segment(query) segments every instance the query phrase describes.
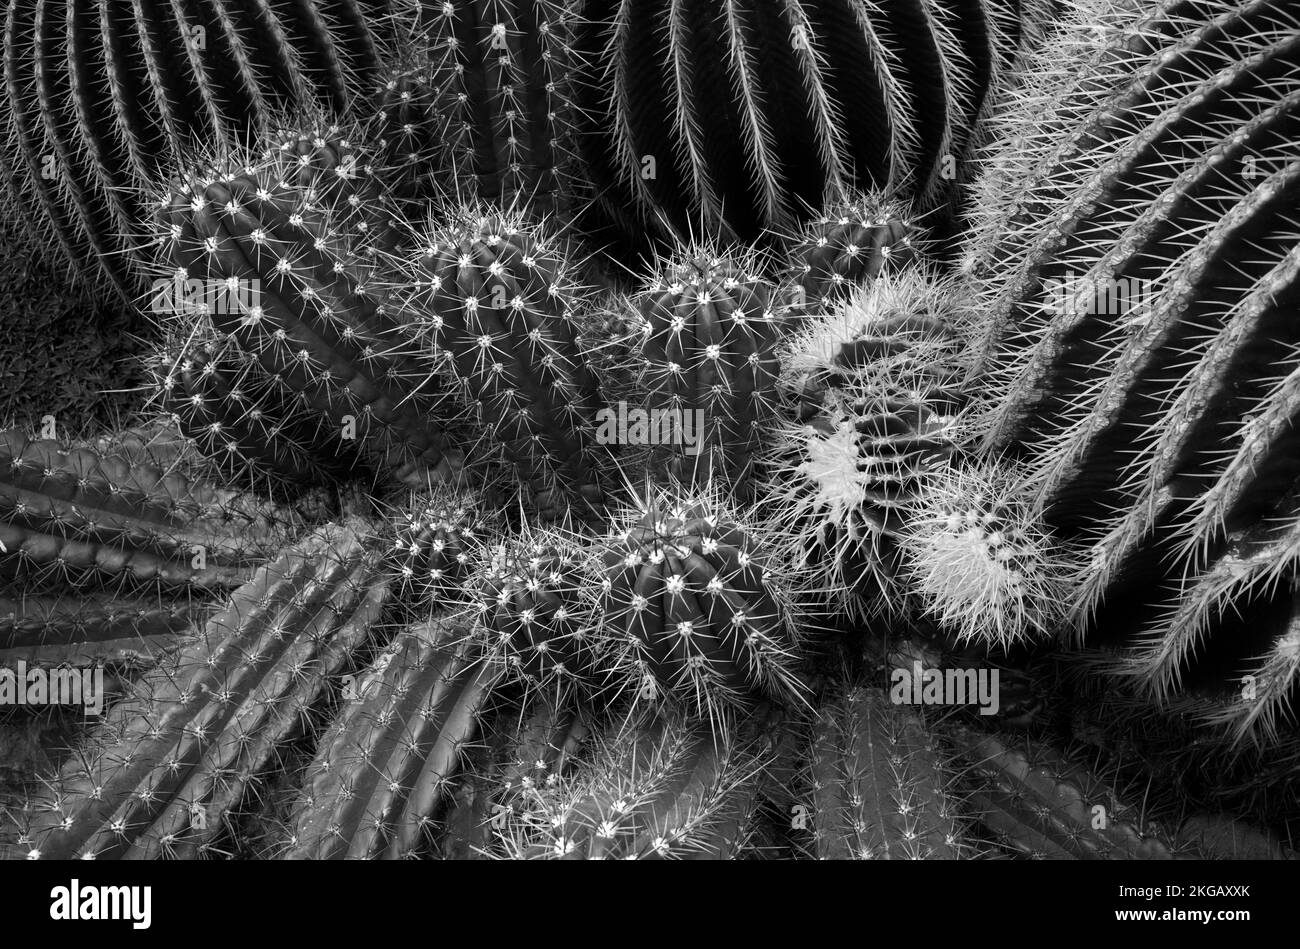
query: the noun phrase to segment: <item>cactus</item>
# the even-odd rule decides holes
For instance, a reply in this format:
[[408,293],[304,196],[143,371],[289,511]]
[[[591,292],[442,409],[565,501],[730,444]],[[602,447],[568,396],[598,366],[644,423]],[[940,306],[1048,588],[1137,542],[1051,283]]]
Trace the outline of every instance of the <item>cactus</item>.
[[130,696],[112,707],[87,741],[26,807],[9,815],[18,822],[17,848],[30,859],[194,857],[217,851],[225,820],[261,774],[298,732],[334,676],[367,641],[388,597],[377,554],[364,522],[351,521],[318,529],[257,572],[167,663],[145,673]]
[[0,583],[21,588],[25,594],[56,593],[71,587],[117,586],[210,589],[238,586],[250,577],[255,566],[276,551],[298,525],[292,513],[210,484],[86,448],[64,449],[57,440],[33,440],[15,428],[0,434]]
[[495,835],[500,850],[509,857],[534,859],[726,859],[743,849],[752,831],[763,771],[771,750],[749,733],[744,738],[726,733],[714,734],[688,719],[633,715],[614,724],[599,735],[594,758],[585,768],[553,784],[525,789],[519,811],[507,813]]
[[810,307],[828,309],[883,274],[896,270],[914,257],[917,228],[909,209],[874,194],[856,196],[823,209],[821,214],[806,224],[788,252],[791,261],[789,277],[802,289],[804,299]]
[[675,431],[658,433],[670,474],[685,485],[701,486],[715,479],[729,484],[744,497],[750,485],[763,427],[771,417],[779,368],[776,353],[779,324],[773,285],[760,275],[761,262],[749,255],[739,255],[700,245],[662,267],[638,303],[644,330],[645,386],[649,392],[652,412],[675,426]]
[[399,293],[408,331],[420,339],[427,350],[443,357],[492,442],[500,445],[530,497],[531,505],[544,518],[593,517],[605,502],[594,430],[599,403],[598,386],[578,345],[574,309],[585,297],[561,244],[520,219],[482,207],[462,207],[451,213],[451,220],[425,234],[415,255],[399,262]]
[[28,221],[37,245],[57,254],[84,284],[130,300],[144,288],[140,272],[132,268],[133,252],[141,245],[147,216],[139,195],[184,160],[191,149],[221,143],[230,147],[267,134],[285,113],[315,108],[340,113],[356,106],[381,69],[386,48],[398,39],[405,14],[400,3],[307,2],[238,4],[220,0],[198,7],[173,4],[150,8],[84,0],[57,5],[21,0],[8,6],[4,23],[5,116],[0,162],[10,220]]
[[955,468],[935,475],[906,508],[902,542],[908,586],[929,613],[960,642],[975,641],[1005,649],[1026,640],[1048,635],[1055,627],[1069,594],[1069,577],[1076,568],[1076,552],[1044,530],[1014,495],[1021,478],[1017,469],[991,466],[981,469]]
[[779,3],[774,0],[693,0],[668,4],[654,0],[603,0],[585,5],[576,43],[588,64],[578,101],[591,118],[578,141],[585,167],[609,222],[620,222],[624,240],[645,247],[638,230],[685,236],[692,233],[752,241],[766,229],[790,231],[795,223],[855,189],[894,190],[933,204],[941,198],[997,66],[1008,54],[1004,4],[920,0],[876,6],[851,0],[813,3]]
[[589,691],[597,684],[593,679],[597,648],[597,587],[586,551],[575,540],[557,532],[527,530],[508,544],[499,546],[467,590],[469,602],[465,615],[492,661],[506,666],[510,680],[524,684],[526,691],[548,693],[557,703],[576,690]]
[[1035,742],[1025,742],[1022,750],[993,735],[979,735],[962,729],[957,735],[961,761],[967,766],[962,780],[968,791],[966,811],[981,823],[999,846],[1034,859],[1068,859],[1153,860],[1195,856],[1172,842],[1155,823],[1142,821],[1133,808],[1117,798],[1116,791],[1101,778],[1048,747]]
[[438,141],[441,145],[440,171],[454,182],[459,200],[481,200],[504,207],[526,208],[539,219],[568,205],[575,194],[577,177],[572,165],[575,112],[573,99],[578,64],[572,42],[576,5],[560,0],[456,0],[434,6],[424,17]]
[[294,808],[292,833],[283,856],[290,859],[339,859],[400,858],[414,854],[427,843],[435,813],[442,803],[468,743],[475,737],[482,708],[490,693],[497,668],[483,660],[464,627],[437,621],[412,626],[400,633],[360,679],[345,690],[346,706],[321,741],[317,755],[305,774],[302,794]]
[[544,699],[534,706],[502,712],[494,745],[483,747],[478,769],[466,768],[444,822],[445,834],[439,850],[445,859],[478,859],[501,854],[494,847],[494,832],[522,808],[522,800],[534,790],[556,786],[575,766],[575,760],[589,733],[588,714],[575,710],[572,705]]
[[396,537],[391,557],[392,568],[396,574],[396,590],[398,597],[416,608],[448,604],[457,598],[461,586],[470,576],[484,523],[485,514],[477,498],[468,494],[441,491],[414,497],[396,517]]
[[[447,479],[460,467],[460,452],[449,448],[445,423],[455,416],[432,364],[417,353],[388,313],[382,289],[371,283],[372,260],[352,251],[352,243],[364,244],[377,227],[368,209],[370,187],[368,166],[339,129],[328,129],[291,139],[262,162],[195,178],[168,197],[162,212],[161,252],[170,260],[177,280],[239,291],[205,312],[176,314],[178,322],[205,320],[255,359],[274,389],[288,394],[268,406],[279,412],[279,401],[300,400],[314,455],[322,455],[326,463],[355,459],[358,475],[412,482]],[[269,450],[287,458],[292,453],[277,446]]]
[[86,665],[106,661],[144,661],[177,643],[193,621],[198,609],[188,602],[165,602],[138,597],[122,598],[97,593],[76,597],[44,596],[0,597],[0,665],[10,665],[21,660],[30,665],[55,666],[64,663]]
[[606,571],[603,594],[606,633],[613,638],[611,664],[646,700],[666,699],[715,716],[725,705],[750,704],[760,694],[785,702],[801,703],[803,686],[794,668],[799,643],[794,623],[793,577],[785,565],[774,562],[760,542],[714,499],[703,496],[675,502],[654,493],[627,517],[625,530],[608,540],[604,553]]
[[1052,40],[1047,72],[1026,76],[1018,101],[998,122],[997,156],[977,191],[986,208],[972,232],[967,255],[968,290],[986,317],[970,374],[986,394],[979,432],[987,456],[1011,454],[1027,467],[1026,492],[1049,529],[1092,549],[1074,579],[1064,630],[1077,642],[1114,648],[1113,671],[1134,681],[1159,706],[1186,696],[1200,701],[1198,717],[1234,743],[1275,744],[1292,721],[1300,674],[1295,623],[1296,532],[1295,395],[1300,338],[1292,318],[1298,287],[1296,202],[1300,189],[1297,63],[1300,57],[1295,10],[1269,3],[1161,4],[1150,10],[1096,1],[1080,5]]
[[955,859],[971,854],[958,813],[959,804],[953,789],[954,777],[946,771],[942,755],[920,718],[913,711],[892,705],[882,690],[855,686],[821,707],[814,727],[808,763],[811,789],[805,823],[811,822],[811,852],[819,859]]

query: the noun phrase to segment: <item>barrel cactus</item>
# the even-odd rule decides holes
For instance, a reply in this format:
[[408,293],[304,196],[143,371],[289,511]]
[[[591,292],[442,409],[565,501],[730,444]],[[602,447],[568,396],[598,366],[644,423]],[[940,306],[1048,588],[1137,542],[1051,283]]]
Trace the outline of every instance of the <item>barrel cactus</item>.
[[1295,321],[1297,230],[1293,213],[1300,184],[1298,42],[1294,9],[1270,4],[1159,4],[1149,8],[1093,2],[1079,5],[1057,29],[1040,71],[1028,73],[1017,102],[996,120],[996,153],[976,191],[980,207],[966,254],[967,289],[985,317],[970,369],[985,397],[978,432],[987,456],[1011,455],[1028,468],[1022,491],[1059,538],[1088,548],[1073,581],[1065,628],[1074,642],[1115,649],[1111,669],[1158,704],[1197,695],[1201,717],[1237,740],[1270,744],[1292,723],[1300,673],[1295,621],[1297,491],[1294,439],[1298,339]]

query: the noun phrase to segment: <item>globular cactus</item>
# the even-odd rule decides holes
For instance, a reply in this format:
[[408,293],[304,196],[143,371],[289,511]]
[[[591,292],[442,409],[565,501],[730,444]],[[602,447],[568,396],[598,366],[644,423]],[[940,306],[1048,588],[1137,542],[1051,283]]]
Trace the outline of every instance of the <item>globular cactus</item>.
[[1069,595],[1069,579],[1078,561],[1078,552],[1043,528],[1025,502],[1015,494],[1022,474],[1013,467],[987,466],[981,469],[957,467],[936,473],[910,501],[903,516],[902,544],[906,585],[926,613],[933,615],[943,629],[961,642],[976,642],[1004,649],[1031,639],[1048,637],[1056,627]]
[[1157,824],[1143,820],[1138,810],[1118,798],[1115,788],[1090,771],[1043,744],[1031,741],[1016,743],[962,729],[956,735],[966,797],[965,810],[1001,848],[1034,859],[1163,860],[1198,856],[1174,842]]
[[143,242],[147,213],[139,195],[183,161],[194,147],[235,146],[268,134],[283,114],[310,108],[342,113],[360,104],[410,15],[404,2],[383,0],[239,4],[221,0],[199,5],[134,6],[82,0],[57,5],[23,0],[9,4],[5,15],[4,118],[0,162],[10,220],[28,221],[35,240],[58,256],[83,283],[130,300],[143,289],[142,273],[133,267],[133,254]]
[[29,666],[84,665],[108,661],[146,662],[160,652],[176,644],[202,611],[196,603],[94,593],[74,596],[0,596],[0,666],[10,666],[21,660]]
[[417,494],[396,516],[394,548],[390,557],[391,568],[396,574],[396,594],[415,608],[431,609],[450,603],[457,598],[462,585],[470,576],[481,548],[487,518],[482,501],[468,492],[443,491]]
[[603,588],[604,631],[613,641],[610,663],[640,697],[655,704],[665,701],[714,715],[730,704],[752,704],[758,695],[795,704],[802,702],[803,686],[795,669],[800,638],[794,622],[797,578],[764,547],[763,534],[749,529],[713,497],[701,496],[676,499],[655,492],[629,513],[622,531],[607,540],[603,554],[606,572]]
[[[449,446],[448,426],[456,413],[434,367],[400,331],[373,276],[374,259],[353,249],[377,229],[369,214],[370,170],[345,134],[334,128],[294,137],[264,159],[195,176],[164,199],[159,250],[176,282],[227,289],[227,297],[191,313],[184,308],[172,318],[183,325],[209,325],[253,358],[281,399],[267,398],[273,413],[288,414],[282,403],[303,409],[294,421],[308,423],[308,456],[323,458],[322,473],[344,461],[357,477],[418,483],[451,478],[460,467],[461,452]],[[242,438],[224,446],[236,453]]]
[[437,809],[445,803],[449,788],[469,744],[477,734],[479,718],[499,670],[486,663],[465,628],[434,619],[402,631],[362,676],[352,678],[343,692],[346,704],[320,743],[317,755],[305,773],[302,792],[291,815],[292,827],[282,855],[285,859],[396,859],[416,854],[431,841]]
[[433,105],[434,131],[439,145],[438,174],[451,180],[460,200],[478,200],[505,207],[525,208],[539,218],[571,206],[583,187],[574,162],[576,107],[574,98],[579,62],[572,43],[579,5],[563,0],[454,0],[429,6],[422,19]]
[[807,848],[817,859],[960,859],[974,853],[965,836],[954,774],[946,767],[946,756],[914,710],[892,704],[883,690],[861,686],[849,688],[820,707],[814,724],[804,783],[810,788],[803,809],[794,814],[795,823],[811,833]]
[[31,439],[19,429],[0,431],[0,585],[19,588],[27,595],[97,587],[217,589],[240,586],[263,560],[270,558],[301,524],[292,512],[211,484],[87,448],[66,449],[55,439]]
[[804,306],[812,310],[828,309],[880,276],[895,271],[913,259],[919,230],[910,208],[876,194],[865,194],[827,206],[817,217],[805,224],[786,252],[790,261],[788,277],[802,292]]
[[1007,4],[919,0],[878,6],[853,0],[811,3],[770,0],[603,0],[585,5],[576,44],[589,64],[578,102],[590,116],[578,144],[602,211],[627,243],[644,248],[646,233],[705,234],[752,241],[766,229],[790,231],[795,223],[855,189],[891,189],[933,205],[943,194],[989,87],[1009,50]]
[[1080,644],[1114,649],[1113,671],[1136,685],[1159,707],[1195,697],[1201,720],[1232,742],[1276,743],[1293,720],[1300,681],[1300,642],[1296,634],[1297,478],[1295,439],[1300,341],[1296,323],[1300,120],[1300,21],[1290,5],[1220,2],[1133,7],[1097,1],[1079,5],[1051,37],[1047,72],[1026,75],[1016,106],[998,120],[992,160],[976,195],[983,206],[967,250],[968,291],[985,317],[970,375],[986,396],[979,431],[988,456],[1012,455],[1027,468],[1026,488],[1048,528],[1091,549],[1073,581],[1065,630]]
[[600,404],[597,383],[579,346],[575,309],[581,306],[586,293],[562,243],[516,217],[482,206],[452,210],[449,220],[423,234],[412,256],[398,262],[396,279],[406,331],[418,338],[426,350],[442,358],[490,441],[500,446],[524,488],[531,506],[543,519],[592,518],[604,505],[604,489],[595,429]]
[[466,767],[453,794],[454,801],[443,821],[444,833],[438,850],[445,859],[481,859],[501,855],[495,844],[495,833],[514,815],[522,812],[532,791],[555,787],[580,761],[579,755],[590,733],[590,713],[567,703],[544,699],[518,709],[504,708],[494,723],[495,736],[489,743],[471,751],[470,756],[478,765]]
[[524,789],[518,809],[507,812],[493,835],[502,855],[525,859],[728,859],[742,851],[755,828],[764,768],[771,759],[771,745],[747,729],[743,735],[725,730],[716,734],[690,718],[629,715],[600,733],[591,763],[556,782]]
[[578,691],[590,691],[598,685],[594,677],[597,651],[603,645],[598,636],[597,580],[583,540],[552,531],[527,530],[507,543],[498,546],[466,587],[463,615],[492,662],[504,666],[510,681],[523,685],[526,692],[548,694],[556,702]]
[[195,857],[218,851],[226,818],[297,735],[335,676],[372,635],[388,596],[378,552],[364,521],[350,521],[318,529],[263,568],[164,664],[145,673],[128,696],[113,706],[74,755],[25,807],[8,814],[18,824],[15,856],[33,859]]
[[683,484],[701,486],[715,480],[729,484],[744,497],[749,490],[763,431],[772,416],[779,367],[775,351],[782,323],[773,284],[761,275],[761,262],[753,257],[703,245],[691,248],[680,258],[663,264],[638,303],[644,334],[644,388],[649,392],[651,443],[659,446],[656,455],[666,459],[669,473]]

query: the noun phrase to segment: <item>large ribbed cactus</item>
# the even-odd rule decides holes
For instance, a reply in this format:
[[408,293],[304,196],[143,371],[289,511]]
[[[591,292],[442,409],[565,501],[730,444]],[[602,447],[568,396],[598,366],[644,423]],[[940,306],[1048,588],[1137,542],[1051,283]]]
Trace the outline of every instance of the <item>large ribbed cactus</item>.
[[404,629],[364,674],[347,682],[343,695],[345,706],[326,735],[304,777],[303,790],[293,810],[284,856],[290,859],[346,859],[397,858],[414,854],[429,841],[436,811],[445,798],[468,745],[476,736],[480,715],[499,667],[485,661],[464,628],[435,620]]
[[25,594],[58,593],[87,588],[219,589],[243,584],[259,563],[276,552],[298,525],[293,514],[248,496],[87,448],[66,448],[54,439],[31,439],[16,428],[0,432],[0,590],[8,586]]
[[932,205],[945,189],[994,77],[1014,43],[1006,28],[1015,25],[1004,3],[925,0],[878,4],[857,0],[602,0],[585,4],[577,44],[589,63],[579,99],[586,114],[578,146],[607,222],[615,222],[624,240],[643,246],[647,230],[753,239],[766,228],[786,229],[855,187],[905,190]]
[[994,156],[976,193],[982,208],[966,254],[969,287],[986,319],[972,375],[987,394],[981,429],[988,454],[1014,453],[1029,467],[1025,490],[1051,529],[1087,547],[1070,606],[1071,629],[1091,644],[1118,646],[1115,669],[1158,701],[1204,692],[1201,715],[1237,736],[1268,742],[1293,716],[1300,674],[1297,583],[1300,548],[1300,477],[1294,432],[1300,417],[1300,326],[1294,318],[1300,285],[1300,17],[1294,5],[1263,2],[1164,3],[1141,8],[1097,1],[1081,4],[1046,46],[1040,69],[1026,76],[1019,99],[998,121]]
[[284,114],[310,108],[339,114],[363,104],[382,72],[387,50],[410,29],[414,6],[404,0],[292,0],[276,3],[235,3],[225,0],[196,3],[147,4],[81,0],[59,3],[18,0],[7,5],[4,17],[4,115],[0,162],[9,218],[30,223],[34,238],[62,257],[72,272],[87,282],[130,299],[143,288],[131,255],[144,241],[147,216],[142,197],[195,150],[206,151],[252,142],[272,129]]
[[298,734],[335,676],[370,637],[388,596],[378,552],[363,521],[351,521],[320,528],[262,569],[164,664],[146,673],[127,697],[112,707],[79,750],[26,806],[5,816],[18,824],[16,855],[32,859],[193,857],[207,854],[227,827],[225,819],[276,757]]

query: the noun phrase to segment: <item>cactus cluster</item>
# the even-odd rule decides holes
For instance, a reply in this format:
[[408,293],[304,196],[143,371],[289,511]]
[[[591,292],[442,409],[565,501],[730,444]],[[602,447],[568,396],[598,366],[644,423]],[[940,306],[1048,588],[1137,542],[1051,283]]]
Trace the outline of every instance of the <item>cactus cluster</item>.
[[0,429],[0,668],[111,665],[109,703],[14,794],[0,785],[0,856],[23,858],[751,858],[887,859],[1289,857],[1296,834],[1300,472],[1295,463],[1300,14],[1272,0],[1010,2],[1006,0],[449,0],[437,3],[175,3],[157,18],[143,5],[15,3],[5,13],[3,177],[70,258],[123,294],[150,277],[149,402],[127,428],[71,443]]

